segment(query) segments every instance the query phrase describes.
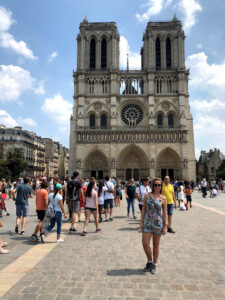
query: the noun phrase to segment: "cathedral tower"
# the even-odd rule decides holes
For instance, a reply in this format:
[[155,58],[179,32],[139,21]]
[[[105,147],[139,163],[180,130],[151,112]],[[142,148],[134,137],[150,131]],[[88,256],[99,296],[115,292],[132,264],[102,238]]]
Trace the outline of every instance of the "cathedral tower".
[[141,50],[142,64],[141,70],[119,70],[119,36],[115,22],[99,23],[89,23],[86,18],[80,25],[80,32],[77,37],[77,69],[74,73],[74,105],[71,119],[70,142],[70,175],[75,169],[80,172],[81,177],[92,177],[101,178],[106,175],[115,176],[121,179],[128,179],[132,177],[136,180],[150,175],[152,177],[158,176],[163,178],[167,173],[172,178],[191,180],[195,178],[195,165],[193,131],[193,121],[190,113],[188,87],[188,79],[189,73],[185,66],[184,43],[185,36],[180,21],[174,16],[173,20],[166,22],[149,22],[143,36],[143,46]]

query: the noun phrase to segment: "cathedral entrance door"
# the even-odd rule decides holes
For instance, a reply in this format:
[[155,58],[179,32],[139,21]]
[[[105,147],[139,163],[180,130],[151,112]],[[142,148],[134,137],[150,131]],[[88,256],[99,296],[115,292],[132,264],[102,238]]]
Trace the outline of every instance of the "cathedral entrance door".
[[135,181],[138,181],[139,179],[139,171],[136,167],[136,169],[134,169],[133,174],[135,175],[133,176]]
[[171,180],[174,180],[174,169],[169,169],[168,172],[168,174]]
[[98,172],[98,179],[103,179],[103,172],[104,171],[100,170]]
[[128,168],[127,170],[126,168],[126,179],[127,181],[131,179],[132,177],[132,170]]
[[102,179],[104,175],[110,174],[109,173],[109,166],[108,161],[105,155],[99,150],[94,150],[87,156],[84,162],[84,177],[89,178],[90,176],[95,178]]
[[96,177],[96,170],[92,170],[91,173],[91,177],[97,178]]

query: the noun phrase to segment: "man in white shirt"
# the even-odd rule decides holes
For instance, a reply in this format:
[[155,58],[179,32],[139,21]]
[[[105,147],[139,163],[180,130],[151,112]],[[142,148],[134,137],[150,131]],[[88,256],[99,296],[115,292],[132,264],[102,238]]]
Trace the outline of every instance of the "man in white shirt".
[[136,195],[135,195],[139,202],[139,207],[140,211],[142,211],[143,203],[143,201],[145,194],[151,192],[151,188],[149,187],[148,182],[149,182],[147,178],[144,178],[142,181],[143,184],[141,186],[137,187],[136,191]]
[[205,198],[207,194],[207,188],[208,184],[205,178],[204,178],[201,183],[202,193],[202,197]]
[[114,196],[115,192],[113,183],[109,181],[109,177],[107,175],[105,178],[105,187],[108,189],[105,191],[104,198],[104,203],[105,215],[105,219],[106,223],[108,221],[108,217],[107,215],[108,211],[108,207],[110,207],[110,216],[109,221],[113,221],[112,215],[113,209],[113,204]]

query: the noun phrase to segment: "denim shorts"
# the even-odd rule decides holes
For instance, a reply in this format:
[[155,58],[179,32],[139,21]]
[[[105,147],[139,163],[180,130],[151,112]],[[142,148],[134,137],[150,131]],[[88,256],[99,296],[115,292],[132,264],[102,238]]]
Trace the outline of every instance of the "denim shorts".
[[113,199],[105,199],[104,202],[104,209],[108,209],[109,205],[111,210],[113,207]]
[[97,210],[97,208],[92,208],[86,207],[85,210],[90,210],[92,212],[96,212]]
[[174,204],[167,204],[167,214],[169,215],[173,215],[173,210]]
[[27,217],[28,215],[29,210],[29,206],[27,205],[16,205],[16,216],[19,217]]

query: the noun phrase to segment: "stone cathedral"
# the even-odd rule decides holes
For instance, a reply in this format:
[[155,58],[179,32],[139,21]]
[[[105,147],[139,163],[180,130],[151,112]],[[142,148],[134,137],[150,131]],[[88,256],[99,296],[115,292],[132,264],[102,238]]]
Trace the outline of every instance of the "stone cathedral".
[[171,21],[163,22],[149,22],[143,35],[143,45],[140,52],[141,56],[141,70],[120,70],[119,65],[119,45],[120,37],[115,22],[88,22],[86,17],[80,25],[80,31],[77,37],[77,70],[73,73],[74,83],[74,104],[70,128],[70,159],[69,174],[77,170],[83,178],[91,177],[102,178],[106,175],[113,176],[123,180],[133,178],[137,180],[147,176],[164,178],[167,173],[172,179],[196,180],[193,128],[193,120],[190,112],[188,86],[189,71],[185,67],[184,42],[185,38],[180,21],[175,16]]

